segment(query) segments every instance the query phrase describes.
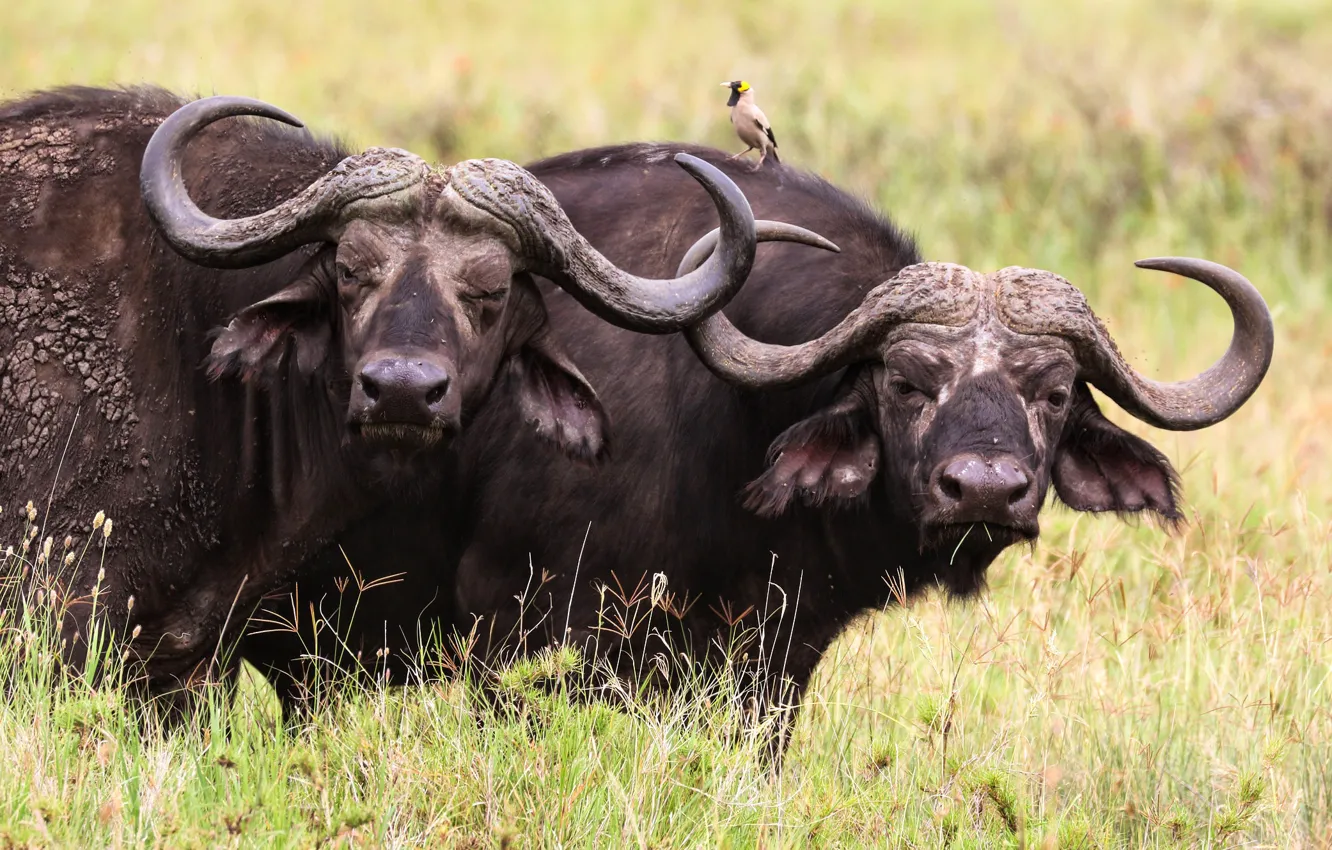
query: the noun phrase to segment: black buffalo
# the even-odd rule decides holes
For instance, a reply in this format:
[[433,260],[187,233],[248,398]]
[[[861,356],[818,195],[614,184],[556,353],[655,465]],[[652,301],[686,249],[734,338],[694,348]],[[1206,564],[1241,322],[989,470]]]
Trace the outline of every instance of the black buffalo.
[[[517,165],[482,159],[434,169],[407,151],[374,148],[359,155],[273,123],[221,119],[252,114],[300,126],[277,108],[243,98],[211,98],[187,104],[160,90],[68,89],[0,106],[0,506],[0,531],[19,548],[5,571],[37,578],[63,604],[62,636],[73,663],[84,661],[93,617],[132,637],[131,652],[151,693],[212,674],[227,629],[243,622],[254,604],[342,529],[390,497],[428,486],[447,470],[446,449],[503,377],[528,433],[583,461],[601,458],[608,444],[604,409],[553,333],[532,273],[551,279],[602,319],[645,333],[671,331],[718,308],[744,280],[755,252],[753,216],[732,183],[704,163],[682,162],[712,194],[727,232],[725,256],[699,273],[668,280],[641,280],[612,265],[577,234],[549,192]],[[92,529],[92,550],[66,564],[62,538],[80,553],[98,510],[114,519],[114,536]]]
[[[406,571],[400,582],[361,595],[349,643],[367,665],[409,653],[430,626],[472,635],[476,655],[499,660],[570,640],[610,663],[622,680],[676,671],[682,649],[690,662],[732,663],[751,674],[757,696],[795,701],[829,643],[858,615],[934,586],[965,597],[982,588],[987,568],[1008,545],[1037,538],[1039,512],[1049,489],[1076,511],[1153,515],[1169,525],[1181,519],[1177,476],[1164,454],[1105,419],[1088,390],[1094,384],[1136,417],[1168,429],[1204,428],[1234,413],[1258,386],[1271,360],[1271,318],[1258,292],[1234,271],[1202,261],[1171,259],[1146,264],[1199,279],[1223,295],[1235,315],[1235,337],[1227,356],[1198,378],[1177,384],[1151,383],[1128,367],[1076,288],[1052,273],[1015,267],[984,276],[954,264],[922,263],[914,243],[886,219],[815,177],[784,167],[752,175],[727,164],[720,151],[682,148],[727,170],[763,218],[797,223],[832,239],[840,254],[781,244],[762,248],[746,288],[727,309],[677,337],[640,338],[593,321],[557,292],[544,287],[558,333],[597,385],[616,427],[616,452],[598,468],[559,467],[524,431],[519,408],[492,404],[459,447],[459,482],[444,493],[403,504],[391,520],[412,514],[419,533],[406,540],[384,533],[388,519],[365,523],[343,539],[346,554],[365,579]],[[633,145],[573,153],[530,165],[597,248],[644,273],[666,273],[709,252],[707,212],[668,163],[678,147]],[[251,637],[245,652],[272,674],[288,673],[302,642],[314,646],[307,631]],[[301,600],[333,623],[339,588],[329,581],[303,584]],[[761,221],[760,235],[815,241]],[[656,616],[625,616],[626,599]],[[663,202],[649,215],[641,211],[647,198]]]

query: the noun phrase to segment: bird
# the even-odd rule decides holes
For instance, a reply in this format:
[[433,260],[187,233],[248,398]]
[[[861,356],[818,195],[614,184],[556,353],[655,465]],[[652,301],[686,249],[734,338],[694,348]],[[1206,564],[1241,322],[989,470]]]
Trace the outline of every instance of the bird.
[[753,88],[750,83],[742,79],[720,83],[724,87],[728,87],[732,92],[727,104],[731,109],[731,121],[740,140],[748,146],[745,150],[728,158],[736,159],[755,149],[760,150],[760,157],[753,170],[757,171],[762,165],[766,157],[771,154],[775,162],[780,164],[775,137],[768,119],[754,101]]

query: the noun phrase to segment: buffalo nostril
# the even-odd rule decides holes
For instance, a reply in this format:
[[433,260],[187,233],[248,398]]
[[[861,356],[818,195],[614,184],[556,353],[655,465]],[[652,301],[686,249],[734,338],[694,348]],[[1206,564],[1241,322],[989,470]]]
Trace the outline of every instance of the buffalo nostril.
[[961,501],[963,497],[963,491],[961,483],[956,477],[946,474],[940,477],[939,487],[943,494],[949,499],[953,501]]
[[425,401],[428,406],[433,406],[443,399],[447,392],[450,383],[449,379],[445,378],[427,389],[425,396]]
[[378,400],[380,393],[380,389],[377,383],[372,379],[364,374],[360,374],[359,378],[362,390],[366,397],[372,402]]
[[1012,482],[1012,489],[1009,495],[1008,504],[1013,505],[1023,501],[1027,496],[1031,488],[1030,480],[1019,470],[1014,468],[1014,478]]

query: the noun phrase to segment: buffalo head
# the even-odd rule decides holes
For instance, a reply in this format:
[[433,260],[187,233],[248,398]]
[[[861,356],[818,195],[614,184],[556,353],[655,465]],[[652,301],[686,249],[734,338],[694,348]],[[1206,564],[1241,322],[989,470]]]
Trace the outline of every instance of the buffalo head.
[[755,241],[753,216],[742,194],[720,171],[686,154],[676,160],[709,191],[722,217],[722,248],[706,266],[672,281],[638,279],[611,264],[577,233],[548,189],[520,167],[502,160],[471,160],[435,170],[410,152],[376,148],[345,159],[298,195],[260,214],[240,219],[216,219],[202,212],[185,190],[182,161],[186,145],[206,125],[229,116],[258,115],[301,127],[296,119],[276,108],[247,98],[214,97],[187,104],[164,121],[146,148],[141,174],[142,192],[149,211],[174,249],[199,264],[229,269],[259,265],[311,244],[321,244],[285,289],[240,311],[216,336],[207,364],[211,375],[236,374],[247,380],[290,363],[307,377],[322,369],[345,412],[348,439],[399,459],[449,441],[504,367],[516,376],[520,404],[540,433],[577,458],[595,459],[606,449],[605,416],[595,393],[546,331],[546,311],[530,275],[540,274],[556,282],[595,314],[619,326],[649,333],[672,332],[717,310],[739,289],[752,265]]
[[[957,593],[976,590],[986,565],[1004,546],[1038,536],[1038,515],[1050,485],[1063,503],[1082,512],[1152,513],[1170,523],[1180,520],[1177,473],[1159,450],[1108,421],[1088,390],[1093,384],[1132,415],[1156,427],[1179,431],[1205,428],[1233,414],[1260,385],[1274,352],[1272,318],[1260,294],[1243,276],[1221,265],[1198,259],[1165,258],[1139,261],[1141,267],[1176,273],[1207,284],[1226,300],[1236,325],[1229,350],[1215,365],[1191,380],[1166,385],[1144,378],[1129,366],[1079,290],[1052,272],[1013,267],[985,275],[951,263],[922,263],[908,267],[870,292],[853,312],[819,339],[795,346],[768,345],[746,337],[719,312],[686,332],[693,349],[715,373],[744,388],[769,389],[791,386],[845,369],[830,404],[784,431],[770,446],[767,470],[746,488],[747,505],[761,515],[777,516],[797,500],[810,505],[856,501],[868,495],[876,478],[897,518],[917,531],[922,552],[935,554],[938,580]],[[760,220],[759,239],[801,242],[836,251],[835,246],[798,227]],[[693,268],[715,245],[716,230],[693,246],[680,268]]]

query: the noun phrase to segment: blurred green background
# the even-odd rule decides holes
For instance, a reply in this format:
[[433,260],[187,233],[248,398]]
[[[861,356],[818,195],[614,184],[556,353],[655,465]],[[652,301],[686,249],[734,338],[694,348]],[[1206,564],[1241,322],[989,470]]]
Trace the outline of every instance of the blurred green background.
[[[1326,237],[1300,226],[1327,215],[1332,127],[1332,5],[1314,0],[1011,2],[960,0],[930,4],[871,2],[534,2],[216,2],[20,2],[0,10],[0,95],[65,83],[157,83],[182,92],[247,94],[298,113],[311,126],[364,145],[393,144],[441,162],[481,155],[527,160],[568,149],[625,140],[668,139],[733,145],[719,81],[743,76],[754,83],[788,160],[873,198],[921,235],[928,255],[977,265],[1038,262],[1059,265],[1107,254],[1206,250],[1230,262],[1264,249],[1256,237],[1279,236],[1282,250],[1260,259],[1302,264],[1325,257]],[[1237,223],[1229,213],[1250,201],[1262,204],[1264,220]]]

